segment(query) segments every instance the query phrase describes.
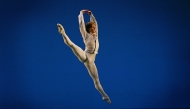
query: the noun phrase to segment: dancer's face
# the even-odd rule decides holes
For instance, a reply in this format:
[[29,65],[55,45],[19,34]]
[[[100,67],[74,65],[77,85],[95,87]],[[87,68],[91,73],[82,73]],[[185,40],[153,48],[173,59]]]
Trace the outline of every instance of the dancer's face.
[[94,23],[90,29],[90,33],[92,34],[96,33],[96,27]]

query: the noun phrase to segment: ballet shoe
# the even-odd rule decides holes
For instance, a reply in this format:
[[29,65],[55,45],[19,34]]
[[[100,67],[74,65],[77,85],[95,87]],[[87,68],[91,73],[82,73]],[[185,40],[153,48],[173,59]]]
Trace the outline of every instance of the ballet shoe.
[[109,104],[111,104],[111,101],[109,97],[107,95],[106,97],[102,97],[102,100],[104,100]]

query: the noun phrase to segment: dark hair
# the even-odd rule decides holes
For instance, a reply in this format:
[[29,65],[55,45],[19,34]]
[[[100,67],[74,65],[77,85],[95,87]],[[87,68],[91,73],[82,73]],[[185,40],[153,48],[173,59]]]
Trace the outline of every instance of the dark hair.
[[89,34],[90,31],[89,30],[92,26],[92,25],[96,23],[92,22],[87,22],[86,25],[86,30]]

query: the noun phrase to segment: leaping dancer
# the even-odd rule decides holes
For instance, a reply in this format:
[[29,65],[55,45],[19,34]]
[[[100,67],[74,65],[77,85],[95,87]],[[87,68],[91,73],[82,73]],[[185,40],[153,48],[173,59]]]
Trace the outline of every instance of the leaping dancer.
[[[108,104],[111,104],[111,101],[109,97],[104,91],[100,83],[99,77],[98,76],[98,72],[96,66],[94,62],[97,54],[98,54],[99,45],[98,36],[98,25],[96,20],[91,11],[87,10],[81,10],[79,16],[78,15],[80,31],[82,35],[85,46],[85,50],[84,51],[79,47],[72,42],[69,38],[65,32],[65,31],[62,25],[58,23],[57,25],[58,27],[58,32],[61,34],[66,45],[70,47],[75,55],[76,55],[80,62],[84,63],[84,64],[87,69],[89,74],[93,80],[95,87],[100,93],[102,95],[102,99],[106,101],[107,101]],[[90,22],[86,23],[86,26],[85,24],[83,15],[84,13],[88,13],[90,17]]]

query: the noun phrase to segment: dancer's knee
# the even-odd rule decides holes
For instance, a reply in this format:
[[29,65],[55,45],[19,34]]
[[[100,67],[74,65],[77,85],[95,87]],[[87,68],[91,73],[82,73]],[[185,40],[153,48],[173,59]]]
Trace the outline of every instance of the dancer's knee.
[[94,81],[95,88],[98,89],[96,90],[100,89],[100,85],[101,86],[99,81],[95,80]]
[[98,84],[95,84],[95,88],[98,90],[102,89],[101,88],[101,86],[98,82]]

